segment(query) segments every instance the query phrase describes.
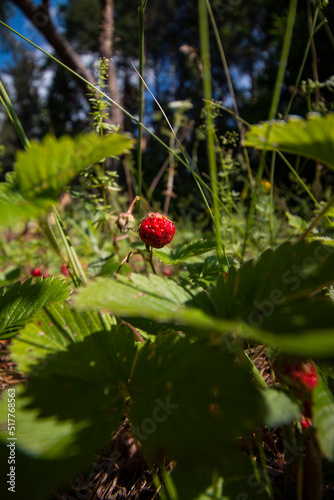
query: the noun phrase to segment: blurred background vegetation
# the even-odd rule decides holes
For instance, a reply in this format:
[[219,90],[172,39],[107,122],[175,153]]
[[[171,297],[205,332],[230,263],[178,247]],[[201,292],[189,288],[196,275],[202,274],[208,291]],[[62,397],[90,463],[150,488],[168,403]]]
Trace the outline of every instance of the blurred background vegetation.
[[[248,165],[240,139],[243,133],[241,123],[236,117],[236,111],[246,123],[254,124],[268,117],[279,64],[289,5],[289,0],[274,1],[212,0],[211,7],[233,84],[235,99],[231,92],[214,31],[210,28],[211,69],[215,107],[215,130],[217,157],[221,157],[218,174],[220,200],[236,218],[225,217],[223,221],[224,237],[236,251],[235,219],[244,221],[253,196],[253,184],[259,162],[257,154],[252,150]],[[91,83],[99,83],[110,96],[134,117],[138,118],[139,78],[134,68],[139,68],[138,0],[4,0],[0,6],[0,19],[52,54]],[[197,1],[150,0],[145,9],[144,80],[168,117],[195,171],[205,180],[210,181],[206,144],[206,122],[204,110]],[[94,101],[88,86],[63,68],[8,30],[0,26],[0,76],[29,139],[39,139],[49,132],[58,137],[67,134],[72,136],[96,128]],[[334,14],[334,3],[330,2],[319,13],[317,30],[311,42],[299,84],[295,86],[310,37],[316,4],[310,0],[299,2],[291,49],[279,103],[277,117],[284,117],[287,112],[304,116],[311,111],[324,113],[333,109],[333,60],[334,38],[329,26]],[[268,245],[269,223],[277,238],[281,233],[282,224],[289,224],[299,231],[314,214],[313,209],[330,198],[333,173],[309,160],[298,160],[293,174],[280,159],[276,157],[274,193],[277,221],[269,213],[270,167],[265,169],[261,195],[256,207],[258,230],[254,229],[254,241],[264,249]],[[142,192],[154,208],[161,209],[172,218],[181,220],[185,229],[189,228],[189,240],[211,230],[211,217],[188,170],[175,160],[145,129],[141,141],[143,155]],[[117,213],[126,210],[137,191],[137,156],[135,151],[119,161],[112,160],[107,163],[107,175],[84,174],[76,182],[64,202],[69,218],[73,224],[80,207],[87,213],[99,212],[99,201],[104,182],[117,196],[111,193],[110,212]],[[16,150],[23,148],[3,109],[0,109],[1,180],[13,168]],[[145,90],[144,124],[175,151],[180,152],[162,114],[148,90]],[[115,106],[105,108],[108,125],[138,137],[138,124]],[[108,75],[103,82],[97,68],[101,57],[111,60]],[[313,197],[312,204],[296,173],[309,188]],[[100,208],[105,217],[105,205]],[[291,108],[289,102],[294,93]]]

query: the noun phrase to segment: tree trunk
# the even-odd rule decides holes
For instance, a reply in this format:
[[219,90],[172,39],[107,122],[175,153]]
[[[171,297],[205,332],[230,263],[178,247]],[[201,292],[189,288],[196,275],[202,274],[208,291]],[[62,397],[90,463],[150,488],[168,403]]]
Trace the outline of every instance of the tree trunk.
[[[38,30],[42,33],[45,38],[55,50],[60,60],[70,68],[84,78],[91,84],[95,83],[93,74],[87,69],[81,61],[80,58],[68,41],[64,38],[62,34],[58,32],[51,19],[49,8],[49,0],[43,0],[42,5],[37,6],[30,0],[11,0],[19,8]],[[89,91],[89,86],[79,78],[78,83],[86,95]]]
[[[108,60],[109,64],[108,79],[108,86],[110,95],[115,102],[121,105],[121,96],[116,73],[116,67],[112,59],[113,53],[114,25],[114,0],[101,0],[101,6],[102,22],[99,40],[100,44],[100,56]],[[110,115],[111,122],[123,128],[124,122],[124,117],[122,111],[116,106],[112,104]]]

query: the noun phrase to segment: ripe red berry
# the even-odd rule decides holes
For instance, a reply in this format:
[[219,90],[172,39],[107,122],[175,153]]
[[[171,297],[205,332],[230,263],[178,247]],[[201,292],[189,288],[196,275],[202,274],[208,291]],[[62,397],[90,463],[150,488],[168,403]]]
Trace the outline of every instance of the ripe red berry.
[[310,393],[318,385],[319,381],[314,363],[310,360],[302,361],[298,359],[288,358],[284,356],[277,359],[274,364],[275,372],[278,378],[294,389],[304,392]]
[[64,263],[62,263],[60,269],[61,273],[66,276],[68,277],[69,275],[69,271],[66,264]]
[[166,217],[158,213],[151,212],[143,219],[139,228],[139,235],[141,240],[147,245],[151,247],[159,249],[170,243],[174,236],[175,232],[175,227],[173,223]]
[[43,274],[40,268],[36,267],[31,270],[31,275],[34,277],[41,277]]
[[301,420],[301,424],[302,430],[305,430],[312,425],[312,419],[308,417],[302,416]]

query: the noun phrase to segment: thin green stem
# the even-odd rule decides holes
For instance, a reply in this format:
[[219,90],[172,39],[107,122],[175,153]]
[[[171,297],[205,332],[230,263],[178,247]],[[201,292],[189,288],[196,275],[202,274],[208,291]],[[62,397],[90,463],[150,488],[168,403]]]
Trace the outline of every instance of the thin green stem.
[[[298,0],[290,0],[287,22],[283,43],[278,73],[276,79],[275,86],[268,117],[269,120],[273,120],[276,116],[280,96],[283,84],[285,72],[292,40],[293,29],[295,21]],[[242,250],[241,262],[243,262],[252,225],[256,207],[259,191],[260,182],[263,176],[267,151],[263,151],[261,155],[261,161],[258,170],[256,180],[256,186],[253,195],[247,221],[246,232]],[[270,132],[270,127],[268,127],[267,134],[268,136]]]
[[[229,69],[224,50],[219,33],[219,31],[213,14],[209,0],[206,0],[207,7],[213,29],[218,47],[219,52],[222,62],[228,86],[230,94],[232,99],[234,111],[238,128],[240,133],[241,140],[244,140],[245,136],[245,130],[243,122],[240,118],[239,112],[233,86],[232,80],[230,74]],[[245,162],[247,170],[249,181],[252,186],[254,183],[249,160],[246,148],[244,148],[244,153],[246,150],[245,158]]]
[[[304,465],[304,458],[303,453],[299,453],[298,455],[297,472],[296,496],[296,500],[303,500],[303,487]],[[297,439],[298,447],[299,449],[303,449],[304,445],[303,440],[303,436],[300,422],[298,422],[297,429]]]
[[282,425],[283,442],[285,450],[285,457],[284,480],[284,500],[292,500],[293,495],[292,476],[292,466],[296,458],[296,457],[292,452],[294,449],[294,437],[293,424],[288,425]]
[[223,262],[223,253],[227,262],[225,249],[223,247],[220,224],[220,213],[218,199],[217,167],[216,160],[214,140],[214,122],[211,103],[212,97],[211,63],[210,58],[210,47],[208,21],[208,16],[206,0],[198,0],[199,29],[200,33],[201,49],[201,55],[203,70],[203,87],[204,97],[206,100],[205,105],[207,128],[207,149],[212,190],[213,192],[213,207],[214,221],[216,236],[218,258]]
[[277,153],[273,152],[271,160],[270,181],[270,244],[273,249],[274,243],[274,201],[273,197],[274,187],[274,178],[275,168],[276,154]]
[[261,388],[265,389],[269,389],[266,383],[261,374],[255,365],[253,361],[246,352],[243,352],[242,355],[243,356],[242,363],[244,367],[250,371],[255,378]]
[[28,149],[30,143],[27,137],[20,121],[17,115],[10,99],[0,79],[0,102],[3,106],[7,114],[9,119],[13,125],[24,148],[24,149]]
[[153,263],[153,249],[154,248],[150,247],[149,254],[149,263],[151,267],[153,274],[157,274]]
[[[213,191],[194,170],[194,169],[190,163],[182,145],[177,137],[173,128],[169,120],[162,107],[156,98],[147,85],[143,79],[144,85],[156,103],[163,115],[172,133],[179,148],[184,159],[184,162],[181,157],[176,154],[175,151],[164,143],[162,143],[168,151],[174,155],[174,157],[188,169],[192,175],[200,192],[201,192],[203,198],[213,222],[214,222],[214,217],[211,210],[206,198],[204,192],[200,186],[201,183],[210,193],[214,197]],[[216,199],[218,203],[228,214],[235,223],[242,235],[243,235],[243,231],[238,222],[234,219],[232,215],[221,201],[217,195]],[[150,134],[161,142],[154,134]],[[139,74],[135,68],[133,69]],[[139,75],[140,79],[142,77]]]
[[260,458],[261,461],[263,474],[266,485],[265,489],[268,495],[268,498],[274,498],[272,484],[268,471],[267,466],[267,462],[265,454],[263,449],[262,440],[259,439],[257,435],[256,436],[256,440],[259,452]]
[[68,234],[66,232],[63,225],[62,221],[56,208],[54,206],[52,209],[55,218],[56,224],[60,234],[63,243],[72,267],[75,279],[74,278],[74,283],[77,287],[83,284],[87,284],[87,278],[79,260],[76,252]]
[[268,118],[270,120],[274,119],[276,115],[280,96],[283,84],[285,72],[292,40],[293,29],[294,27],[296,15],[298,0],[290,0],[287,22],[284,38],[278,73],[276,79],[275,86]]
[[261,155],[260,162],[256,178],[256,183],[247,220],[245,235],[241,255],[241,263],[243,263],[246,251],[248,240],[250,235],[258,197],[260,182],[263,176],[265,166],[266,150]]
[[326,205],[311,223],[305,231],[300,238],[301,239],[305,239],[312,230],[326,214],[329,210],[334,204],[334,195],[333,195]]
[[277,150],[277,153],[284,162],[288,167],[305,191],[313,202],[319,207],[321,206],[312,193],[302,179],[284,155],[284,154]]
[[297,77],[295,82],[293,91],[284,114],[284,119],[289,113],[299,85],[304,68],[308,54],[312,41],[315,32],[315,28],[320,8],[318,4],[315,10],[313,19],[312,28],[311,28],[307,43]]
[[[137,193],[140,197],[142,194],[142,132],[143,128],[142,125],[143,121],[144,105],[144,88],[142,78],[139,78],[138,100],[138,114],[139,118],[138,129],[137,161]],[[144,12],[146,4],[146,0],[138,0],[138,12],[139,34],[139,74],[143,76],[144,60]]]

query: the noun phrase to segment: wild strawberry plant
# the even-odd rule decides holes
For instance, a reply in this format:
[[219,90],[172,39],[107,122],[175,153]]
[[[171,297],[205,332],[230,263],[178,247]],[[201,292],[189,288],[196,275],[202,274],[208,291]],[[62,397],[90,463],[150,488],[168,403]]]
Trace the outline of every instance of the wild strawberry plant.
[[[79,174],[111,157],[129,154],[135,142],[125,134],[110,129],[106,135],[85,134],[75,138],[46,136],[41,142],[25,143],[26,150],[17,152],[15,167],[0,186],[0,223],[3,229],[29,219],[37,220],[50,247],[56,252],[58,276],[46,277],[45,267],[37,262],[29,266],[24,282],[11,280],[11,274],[2,273],[3,285],[0,295],[0,340],[11,338],[10,355],[17,371],[24,375],[24,382],[16,386],[15,458],[17,498],[48,499],[69,487],[70,480],[78,483],[78,498],[83,496],[80,477],[88,475],[95,453],[100,453],[114,435],[118,444],[126,421],[128,440],[114,446],[109,465],[115,475],[127,466],[132,470],[136,459],[149,465],[162,498],[197,499],[216,498],[233,500],[291,498],[301,499],[311,491],[315,500],[322,498],[324,489],[323,470],[327,472],[327,489],[333,485],[334,436],[333,356],[334,352],[333,322],[334,241],[316,229],[327,216],[327,229],[331,227],[333,198],[315,208],[313,221],[294,220],[274,242],[274,210],[271,206],[269,223],[271,244],[263,251],[256,237],[264,212],[263,198],[273,204],[273,183],[258,177],[257,187],[248,181],[254,192],[245,222],[245,207],[236,204],[236,197],[222,189],[228,203],[222,204],[215,175],[217,156],[211,105],[206,106],[212,190],[193,170],[187,159],[177,155],[178,162],[189,169],[201,193],[212,192],[211,206],[205,198],[213,225],[201,240],[188,237],[180,219],[173,222],[154,208],[143,219],[132,203],[128,210],[120,196],[111,216],[102,220],[110,222],[107,238],[101,225],[77,217],[75,225],[55,208],[61,194]],[[333,169],[332,114],[301,120],[271,121],[250,127],[241,145],[264,151],[258,173],[264,170],[266,154],[280,155],[296,175],[295,171],[283,154],[288,153],[315,160]],[[0,439],[0,463],[8,463],[8,429],[4,424]],[[231,243],[223,241],[222,212],[233,228]],[[8,390],[4,391],[0,409],[0,420],[6,425]],[[255,358],[264,353],[270,376],[265,378]],[[284,459],[270,467],[273,450]],[[91,247],[89,257],[81,251],[85,244]],[[209,60],[204,57],[203,72],[208,71]],[[84,242],[76,248],[78,233]],[[101,211],[110,207],[104,198]],[[144,257],[137,263],[130,256]],[[147,261],[151,266],[148,272],[143,266]],[[259,226],[251,217],[258,214]],[[206,35],[202,25],[202,42]]]

